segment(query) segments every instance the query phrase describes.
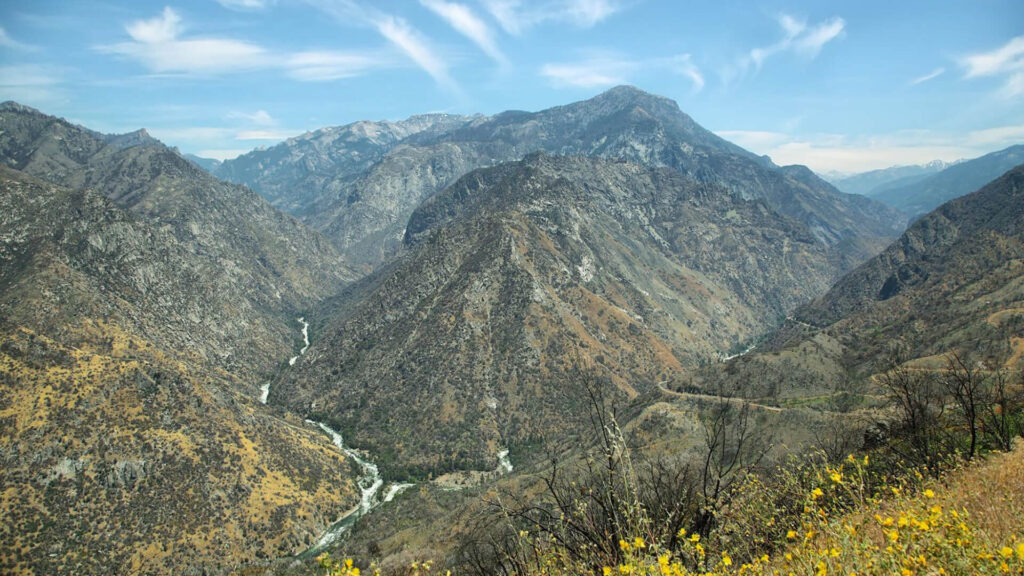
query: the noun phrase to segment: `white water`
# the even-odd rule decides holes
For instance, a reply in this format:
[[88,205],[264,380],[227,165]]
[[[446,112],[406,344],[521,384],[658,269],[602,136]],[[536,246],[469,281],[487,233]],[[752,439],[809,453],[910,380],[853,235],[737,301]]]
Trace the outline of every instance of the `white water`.
[[[306,352],[310,344],[308,333],[309,324],[305,321],[304,317],[301,317],[297,320],[303,325],[302,332],[304,342],[304,346],[300,349],[299,354],[289,359],[289,366],[294,365],[298,358]],[[261,394],[259,400],[263,404],[267,404],[271,384],[268,382],[260,387]]]
[[396,497],[410,487],[415,485],[411,483],[396,483],[390,485],[384,496],[383,501],[384,503],[391,502]]
[[309,324],[305,320],[303,316],[297,319],[303,325],[302,329],[302,333],[304,342],[304,346],[300,349],[299,354],[293,357],[289,361],[289,366],[294,365],[297,360],[306,352],[310,344],[308,333]]
[[508,457],[509,453],[509,449],[505,449],[497,453],[497,455],[499,462],[497,471],[500,473],[511,473],[513,470],[513,465]]
[[[342,435],[324,423],[306,419],[307,423],[315,425],[330,436],[332,442],[342,453],[351,458],[361,468],[361,474],[356,480],[361,492],[360,502],[357,507],[342,514],[316,541],[303,555],[313,555],[334,542],[359,518],[383,503],[390,502],[405,490],[415,484],[407,483],[392,483],[381,499],[380,492],[384,485],[384,481],[380,475],[378,467],[372,462],[364,458],[356,451],[345,446]],[[307,351],[310,345],[308,328],[310,324],[301,316],[298,320],[302,325],[303,346],[297,355],[289,359],[289,366],[293,366],[298,359]],[[260,387],[261,393],[260,402],[266,404],[270,389],[270,382]],[[507,470],[511,470],[510,462]]]
[[313,555],[334,542],[358,519],[380,505],[391,501],[405,490],[414,485],[407,483],[396,483],[389,485],[383,497],[379,497],[380,491],[384,484],[377,466],[370,461],[365,459],[356,451],[345,446],[342,435],[324,423],[306,419],[306,422],[317,426],[331,437],[333,444],[343,453],[354,460],[361,467],[362,475],[356,480],[361,492],[360,504],[355,508],[346,512],[337,520],[319,537],[314,545],[303,554]]
[[751,345],[746,349],[736,354],[722,357],[722,362],[725,362],[735,358],[743,356],[754,350],[755,345]]

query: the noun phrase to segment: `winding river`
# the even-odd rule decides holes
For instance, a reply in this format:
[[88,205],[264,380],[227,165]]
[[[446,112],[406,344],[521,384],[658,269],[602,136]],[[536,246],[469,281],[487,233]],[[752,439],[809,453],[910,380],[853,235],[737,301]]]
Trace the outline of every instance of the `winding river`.
[[[324,423],[307,419],[307,423],[317,427],[330,437],[335,447],[359,466],[361,473],[356,482],[361,492],[359,504],[344,513],[319,536],[311,547],[300,554],[300,559],[313,557],[335,542],[360,518],[382,504],[390,502],[404,491],[415,485],[411,483],[390,483],[382,493],[385,483],[380,474],[378,466],[359,452],[345,445],[341,434]],[[304,345],[296,356],[289,358],[289,366],[293,366],[296,362],[308,349],[310,345],[308,328],[309,324],[304,317],[300,317]],[[498,475],[512,472],[513,466],[508,456],[510,452],[506,449],[497,453],[498,465],[495,471]],[[261,386],[260,402],[266,405],[270,389],[270,382]]]

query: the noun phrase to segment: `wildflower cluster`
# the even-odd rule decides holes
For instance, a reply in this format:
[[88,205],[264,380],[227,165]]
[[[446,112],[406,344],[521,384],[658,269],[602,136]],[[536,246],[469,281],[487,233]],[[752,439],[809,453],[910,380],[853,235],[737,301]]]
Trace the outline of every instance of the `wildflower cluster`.
[[[332,559],[328,553],[324,553],[316,558],[317,563],[324,571],[323,576],[360,576],[361,572],[359,568],[355,566],[352,559],[348,559],[341,561]],[[373,576],[380,576],[379,571],[373,570]]]
[[[936,501],[936,494],[930,487],[911,497],[904,486],[890,487],[888,499],[869,497],[862,491],[864,472],[861,462],[851,456],[844,467],[824,470],[827,481],[823,487],[817,487],[808,493],[799,528],[787,531],[787,540],[793,543],[782,556],[772,573],[825,575],[834,574],[920,575],[971,574],[1024,574],[1024,542],[1014,533],[1008,542],[994,542],[975,530],[965,509],[946,509]],[[820,504],[827,498],[867,503],[852,513],[835,515]],[[869,518],[866,509],[878,510]]]
[[682,549],[676,552],[665,549],[653,543],[649,545],[641,538],[637,537],[630,540],[620,540],[619,545],[624,554],[622,562],[616,566],[603,566],[602,571],[603,576],[698,576],[753,575],[764,574],[770,558],[766,555],[751,562],[739,564],[735,563],[729,553],[710,554],[702,542],[699,534],[687,535],[685,529],[679,531],[678,538],[682,545]]

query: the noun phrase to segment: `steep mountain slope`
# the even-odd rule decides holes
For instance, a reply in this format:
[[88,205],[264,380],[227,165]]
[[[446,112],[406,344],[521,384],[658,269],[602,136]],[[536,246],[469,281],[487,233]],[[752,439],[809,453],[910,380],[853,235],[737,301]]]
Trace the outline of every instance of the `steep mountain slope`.
[[[0,479],[2,485],[0,562],[4,573],[225,573],[251,559],[300,552],[333,520],[359,501],[350,463],[318,431],[295,418],[281,419],[257,407],[254,384],[213,366],[231,366],[219,345],[235,343],[233,331],[257,330],[232,285],[218,278],[218,262],[193,253],[194,245],[179,241],[174,231],[127,211],[96,191],[64,189],[7,168],[0,168]],[[291,353],[287,346],[268,353],[277,358]]]
[[681,379],[675,386],[713,386],[722,380],[759,383],[754,394],[787,394],[787,390],[805,393],[809,386],[816,386],[822,391],[848,391],[849,386],[884,368],[894,347],[901,347],[904,358],[920,369],[944,369],[943,354],[956,351],[993,366],[1024,367],[1024,228],[1024,166],[1019,166],[972,194],[951,201],[915,222],[898,241],[877,256],[843,278],[824,295],[796,311],[787,327],[774,336],[764,352],[733,360],[727,370],[707,370],[701,375]]
[[976,190],[1017,165],[1024,164],[1024,144],[1011,147],[951,166],[927,178],[907,184],[883,187],[875,190],[871,196],[914,217],[927,213],[945,202]]
[[[419,203],[473,169],[519,159],[533,151],[618,158],[653,166],[668,166],[705,183],[725,187],[748,198],[762,198],[779,211],[806,224],[824,245],[836,247],[841,266],[849,267],[878,251],[902,230],[903,217],[880,204],[858,196],[844,195],[805,169],[781,169],[700,127],[671,100],[624,86],[610,90],[590,100],[533,113],[513,111],[457,123],[441,131],[421,131],[398,142],[365,170],[348,172],[327,182],[315,184],[324,191],[311,207],[299,210],[315,228],[324,231],[351,260],[374,268],[399,247],[407,218]],[[285,155],[284,145],[270,149],[267,154]],[[350,154],[344,148],[334,154]]]
[[406,256],[349,289],[305,356],[272,389],[270,401],[336,423],[354,445],[368,449],[390,477],[421,476],[457,468],[494,469],[500,448],[548,438],[564,438],[580,428],[589,385],[620,402],[652,388],[684,367],[718,359],[743,340],[763,332],[804,299],[825,288],[832,272],[828,252],[805,226],[774,211],[766,202],[683,176],[675,170],[605,160],[533,154],[520,162],[472,172],[422,205],[409,219]]
[[905,186],[921,180],[953,165],[940,160],[936,160],[926,164],[918,165],[895,166],[888,168],[868,171],[848,176],[832,181],[836,188],[846,193],[873,196],[877,190],[899,186]]
[[[242,187],[221,182],[142,132],[108,137],[10,102],[0,106],[0,163],[66,188],[95,188],[146,223],[144,235],[120,234],[133,231],[118,212],[113,222],[100,217],[94,228],[84,227],[90,222],[69,220],[66,229],[55,225],[55,220],[66,216],[60,202],[33,208],[33,197],[9,197],[14,212],[5,213],[5,229],[11,234],[28,236],[7,248],[20,250],[21,256],[3,271],[9,289],[38,290],[31,282],[35,243],[74,234],[76,243],[61,255],[71,269],[102,273],[113,264],[104,252],[123,250],[135,267],[134,276],[117,278],[118,286],[134,291],[128,304],[145,303],[146,316],[132,319],[137,328],[149,320],[152,328],[139,332],[164,348],[186,351],[238,374],[255,375],[269,372],[288,354],[295,337],[295,319],[301,311],[353,277],[329,242],[294,219],[277,212],[259,196]],[[11,300],[7,315],[38,315],[74,313],[61,303],[40,298],[36,308]],[[167,254],[133,254],[133,244],[145,241],[145,234],[160,234],[155,244]],[[100,276],[97,287],[114,280]],[[103,213],[109,207],[92,206]]]
[[338,186],[365,171],[405,138],[418,133],[439,133],[469,121],[467,117],[444,114],[427,114],[413,117],[401,122],[374,122],[364,121],[337,127],[328,127],[295,137],[268,149],[255,150],[219,165],[214,173],[220,177],[250,186],[281,210],[300,216],[309,215],[312,208],[321,202],[323,197],[336,193]]

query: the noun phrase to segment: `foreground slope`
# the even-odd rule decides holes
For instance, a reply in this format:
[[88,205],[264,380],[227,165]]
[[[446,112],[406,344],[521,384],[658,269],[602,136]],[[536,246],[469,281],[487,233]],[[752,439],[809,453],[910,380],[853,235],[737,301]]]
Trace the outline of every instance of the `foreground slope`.
[[408,221],[406,256],[350,289],[308,352],[273,388],[270,401],[335,422],[353,444],[368,449],[388,474],[420,476],[456,468],[492,469],[502,447],[571,435],[584,416],[588,385],[621,402],[651,389],[684,367],[719,359],[745,339],[764,332],[799,303],[826,288],[832,270],[826,250],[806,227],[775,212],[766,202],[690,179],[669,168],[653,169],[624,162],[534,154],[519,162],[471,173],[421,206]]
[[[386,146],[367,144],[367,137],[331,137],[319,152],[320,142],[328,138],[319,132],[222,165],[221,174],[254,184],[257,190],[274,199],[282,190],[299,189],[294,202],[304,205],[295,212],[306,215],[306,221],[329,236],[353,262],[375,268],[400,247],[406,221],[418,204],[472,170],[520,159],[533,151],[622,159],[654,167],[670,167],[706,184],[724,187],[749,199],[761,198],[776,210],[805,224],[823,245],[837,248],[838,267],[844,270],[878,251],[901,231],[904,217],[883,205],[860,196],[842,194],[810,172],[798,167],[781,168],[707,131],[682,112],[674,101],[622,85],[586,101],[535,112],[508,111],[491,117],[464,118],[416,132]],[[324,157],[355,157],[360,161],[337,164],[352,167],[313,184],[306,176],[288,177],[289,173],[305,171],[306,162],[317,163]],[[232,175],[232,170],[251,170],[254,159],[265,156],[288,159],[283,164],[271,163],[263,175],[241,177]],[[361,123],[338,130],[343,133],[366,130]]]
[[[189,245],[178,241],[175,234],[115,205],[112,200],[94,191],[61,188],[8,168],[0,168],[0,441],[0,514],[3,518],[0,558],[3,573],[224,573],[255,558],[300,552],[331,522],[358,501],[350,463],[318,431],[295,418],[284,421],[257,407],[252,384],[218,367],[218,346],[202,341],[232,342],[216,329],[239,329],[239,302],[209,277],[217,274],[216,263],[195,258]],[[290,354],[288,346],[273,352],[278,356]],[[216,318],[210,325],[196,320]]]
[[[47,182],[72,189],[93,187],[165,238],[160,245],[179,249],[174,257],[192,273],[177,277],[155,273],[163,263],[159,254],[149,255],[136,278],[122,279],[146,304],[180,326],[162,328],[162,337],[147,333],[160,344],[202,355],[205,360],[233,371],[253,375],[272,371],[294,342],[296,318],[303,310],[353,277],[333,247],[321,235],[269,206],[261,197],[242,187],[221,182],[142,132],[118,136],[102,135],[11,102],[0,104],[0,163]],[[48,212],[37,218],[32,198],[28,198],[4,217],[5,228],[16,237],[24,257],[4,270],[5,281],[33,290],[19,270],[33,255],[33,244],[22,233],[58,237],[65,230],[47,222]],[[119,246],[118,228],[99,223],[92,229],[71,220],[69,229],[82,235],[77,246],[68,246],[71,263],[99,271],[90,261],[103,262],[105,250],[120,248],[131,257],[130,246]],[[39,297],[40,309],[20,305],[6,314],[62,314],[68,308]]]

